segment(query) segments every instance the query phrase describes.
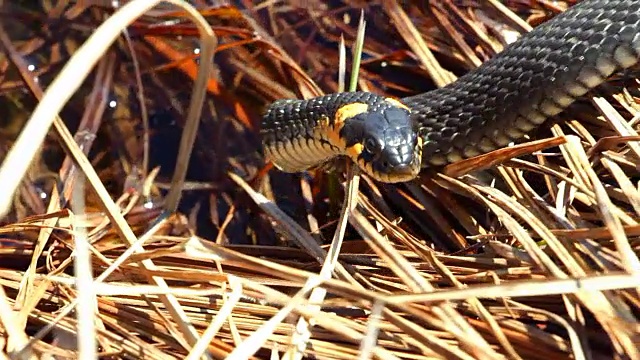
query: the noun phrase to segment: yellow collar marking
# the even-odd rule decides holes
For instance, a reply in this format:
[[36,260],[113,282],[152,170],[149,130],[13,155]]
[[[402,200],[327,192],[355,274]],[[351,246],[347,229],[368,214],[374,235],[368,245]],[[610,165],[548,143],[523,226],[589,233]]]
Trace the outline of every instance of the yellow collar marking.
[[[335,114],[333,125],[327,132],[329,142],[340,149],[345,151],[353,159],[357,159],[357,154],[355,158],[350,153],[357,152],[361,152],[363,148],[361,144],[356,144],[349,149],[346,149],[346,141],[340,137],[340,133],[345,121],[348,119],[368,111],[369,105],[364,103],[353,103],[342,106],[338,109]],[[359,145],[359,148],[356,146]]]
[[385,98],[385,102],[386,101],[397,107],[410,111],[410,109],[404,104],[400,102],[400,101],[393,98]]

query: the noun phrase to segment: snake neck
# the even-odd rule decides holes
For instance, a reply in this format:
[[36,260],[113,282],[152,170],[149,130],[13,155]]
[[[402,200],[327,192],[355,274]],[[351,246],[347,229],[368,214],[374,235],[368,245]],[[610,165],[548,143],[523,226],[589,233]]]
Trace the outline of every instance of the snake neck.
[[290,99],[278,100],[270,105],[263,118],[261,132],[265,154],[280,169],[286,172],[296,172],[318,167],[327,168],[327,163],[337,156],[346,156],[348,144],[339,134],[345,120],[365,110],[369,107],[374,107],[385,102],[385,97],[366,92],[347,92],[327,95],[305,100]]

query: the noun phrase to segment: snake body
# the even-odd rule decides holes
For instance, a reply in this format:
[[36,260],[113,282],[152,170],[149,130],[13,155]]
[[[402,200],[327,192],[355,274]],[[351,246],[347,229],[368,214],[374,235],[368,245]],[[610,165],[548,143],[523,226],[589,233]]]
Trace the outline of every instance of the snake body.
[[266,155],[284,172],[298,172],[329,161],[338,156],[347,156],[357,163],[363,171],[379,181],[388,182],[408,181],[417,175],[421,168],[444,165],[491,151],[518,140],[549,118],[561,112],[577,99],[605,81],[611,74],[636,64],[640,58],[640,0],[584,0],[529,32],[477,68],[444,87],[396,101],[366,92],[338,93],[306,100],[278,100],[271,105],[263,118],[261,131]]

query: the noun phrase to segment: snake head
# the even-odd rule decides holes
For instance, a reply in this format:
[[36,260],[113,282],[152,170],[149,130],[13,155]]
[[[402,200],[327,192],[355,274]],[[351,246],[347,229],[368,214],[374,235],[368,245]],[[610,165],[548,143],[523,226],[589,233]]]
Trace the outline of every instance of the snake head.
[[[352,159],[358,165],[361,170],[376,180],[387,183],[405,182],[414,179],[421,169],[422,141],[418,134],[417,124],[411,117],[407,107],[395,100],[385,98],[385,101],[374,106],[361,107],[362,111],[356,111],[354,115],[344,119],[340,132],[340,136],[346,143],[346,155]],[[346,111],[352,114],[355,111]]]

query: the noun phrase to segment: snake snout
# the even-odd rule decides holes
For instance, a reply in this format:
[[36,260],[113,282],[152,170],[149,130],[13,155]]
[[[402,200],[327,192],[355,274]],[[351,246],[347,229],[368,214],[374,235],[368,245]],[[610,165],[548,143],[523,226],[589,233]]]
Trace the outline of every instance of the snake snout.
[[373,171],[390,178],[386,180],[406,181],[416,177],[419,171],[421,162],[417,136],[410,126],[387,129],[384,134],[384,146],[381,150],[378,156],[373,162]]
[[384,103],[384,108],[363,113],[347,122],[343,132],[348,144],[357,144],[350,149],[358,149],[350,153],[352,158],[365,173],[377,180],[388,183],[409,181],[417,176],[421,168],[421,142],[413,121],[408,110],[394,104]]

